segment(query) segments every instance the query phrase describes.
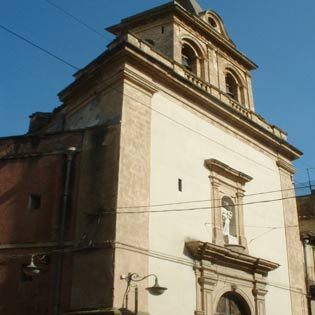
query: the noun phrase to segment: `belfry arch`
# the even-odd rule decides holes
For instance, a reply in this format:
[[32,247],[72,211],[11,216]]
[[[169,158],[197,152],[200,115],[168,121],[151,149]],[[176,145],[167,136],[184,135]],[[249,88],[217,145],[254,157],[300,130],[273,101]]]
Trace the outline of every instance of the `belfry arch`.
[[202,79],[204,79],[205,74],[204,55],[203,51],[195,41],[189,38],[185,37],[181,39],[181,63],[184,68]]

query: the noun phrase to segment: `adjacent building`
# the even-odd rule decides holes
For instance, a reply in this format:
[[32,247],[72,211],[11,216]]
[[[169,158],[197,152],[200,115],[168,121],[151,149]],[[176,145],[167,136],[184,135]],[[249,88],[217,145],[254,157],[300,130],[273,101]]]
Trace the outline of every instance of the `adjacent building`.
[[305,263],[306,277],[306,281],[308,300],[309,314],[315,315],[315,198],[313,191],[311,195],[297,196],[297,206],[299,218],[299,222],[301,237],[303,243],[304,249]]
[[[31,118],[30,130],[26,135],[0,139],[0,220],[2,227],[0,238],[1,263],[0,267],[1,313],[15,315],[23,310],[24,314],[124,314],[136,310],[154,315],[170,313],[186,315],[240,314],[245,315],[266,315],[271,314],[307,315],[307,296],[302,245],[300,241],[296,204],[292,179],[294,172],[292,161],[300,157],[301,152],[289,143],[285,132],[264,120],[255,110],[250,74],[258,66],[238,50],[229,36],[222,20],[213,10],[202,10],[195,0],[177,0],[125,19],[107,29],[117,37],[103,53],[75,75],[75,80],[59,94],[63,105],[51,113],[35,113]],[[153,285],[151,273],[158,277],[159,284],[169,289],[162,295],[153,297],[144,289]],[[132,281],[126,291],[130,274],[141,282]]]

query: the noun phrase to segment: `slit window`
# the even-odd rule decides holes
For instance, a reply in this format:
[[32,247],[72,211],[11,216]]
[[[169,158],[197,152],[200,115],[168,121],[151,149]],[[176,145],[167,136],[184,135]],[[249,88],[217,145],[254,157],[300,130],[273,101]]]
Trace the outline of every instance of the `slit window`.
[[182,192],[182,179],[178,179],[178,191],[181,192]]
[[36,209],[40,209],[41,207],[41,195],[39,194],[30,194],[28,200],[28,209],[34,210]]

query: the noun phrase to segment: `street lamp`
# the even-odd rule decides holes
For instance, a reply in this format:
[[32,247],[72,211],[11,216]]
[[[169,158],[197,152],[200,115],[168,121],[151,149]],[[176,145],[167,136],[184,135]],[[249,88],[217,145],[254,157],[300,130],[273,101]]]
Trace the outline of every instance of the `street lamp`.
[[[24,266],[22,270],[25,275],[32,276],[32,277],[35,276],[39,275],[42,271],[44,266],[48,265],[50,262],[50,258],[48,255],[44,254],[41,255],[37,254],[32,254],[31,256],[31,260],[29,264]],[[36,265],[34,261],[38,262],[37,263]],[[39,263],[39,267],[38,265]]]
[[[156,275],[154,274],[150,274],[142,277],[141,278],[139,274],[135,273],[128,273],[128,275],[121,275],[120,279],[122,280],[126,280],[127,284],[123,299],[123,303],[122,308],[128,308],[128,295],[132,282],[140,282],[150,277],[154,277],[155,278],[155,282],[153,286],[151,287],[147,287],[146,290],[152,295],[153,295],[157,296],[162,294],[168,289],[165,287],[161,287],[158,283],[158,279]],[[135,314],[138,314],[138,288],[136,285],[135,290]]]
[[35,266],[34,259],[34,255],[31,256],[31,260],[30,264],[24,267],[23,270],[24,273],[29,276],[35,276],[39,274],[40,274],[41,270],[41,268],[36,265]]

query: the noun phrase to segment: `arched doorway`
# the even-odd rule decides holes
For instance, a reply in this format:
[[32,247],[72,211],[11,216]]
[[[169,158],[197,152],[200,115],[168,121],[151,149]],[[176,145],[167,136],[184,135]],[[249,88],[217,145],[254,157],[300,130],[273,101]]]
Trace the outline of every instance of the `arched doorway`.
[[244,299],[239,295],[233,292],[226,292],[220,299],[218,303],[215,315],[251,315],[250,309]]

